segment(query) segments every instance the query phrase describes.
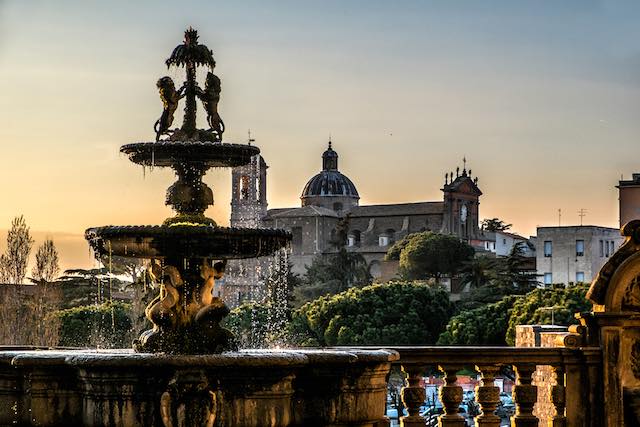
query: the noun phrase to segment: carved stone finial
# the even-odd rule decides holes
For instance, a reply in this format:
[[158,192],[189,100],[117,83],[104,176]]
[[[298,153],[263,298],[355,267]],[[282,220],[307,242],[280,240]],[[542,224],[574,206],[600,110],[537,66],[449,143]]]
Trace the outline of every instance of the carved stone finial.
[[460,168],[458,166],[456,169],[456,178],[459,177],[459,172]]

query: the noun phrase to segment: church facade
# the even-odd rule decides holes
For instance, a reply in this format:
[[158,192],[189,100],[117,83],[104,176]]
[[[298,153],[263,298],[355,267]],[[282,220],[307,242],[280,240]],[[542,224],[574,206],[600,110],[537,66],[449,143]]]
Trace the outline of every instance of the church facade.
[[[250,226],[287,229],[293,236],[290,257],[295,272],[303,275],[314,256],[331,254],[335,249],[336,228],[341,220],[348,217],[349,228],[346,246],[348,250],[361,253],[367,262],[373,277],[377,278],[383,275],[383,259],[388,249],[397,241],[411,233],[427,231],[454,235],[474,246],[483,245],[479,224],[479,199],[482,193],[478,187],[478,179],[471,176],[471,170],[457,168],[456,173],[447,173],[442,187],[443,199],[436,201],[373,205],[359,205],[360,196],[353,181],[339,171],[338,164],[339,156],[330,143],[322,155],[322,170],[311,178],[302,189],[300,207],[268,209],[266,195],[266,176],[267,166],[263,158],[256,155],[251,164],[235,168],[232,172],[231,226],[241,227]],[[227,302],[252,297],[248,281],[239,280],[237,272],[245,268],[231,265],[226,295]]]

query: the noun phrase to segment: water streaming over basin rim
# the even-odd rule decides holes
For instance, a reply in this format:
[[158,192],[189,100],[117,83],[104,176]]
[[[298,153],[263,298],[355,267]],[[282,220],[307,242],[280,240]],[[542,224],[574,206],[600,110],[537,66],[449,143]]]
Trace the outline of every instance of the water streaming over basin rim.
[[251,258],[270,255],[282,248],[287,247],[292,237],[289,232],[279,229],[261,229],[195,225],[181,225],[105,226],[86,229],[85,237],[97,255],[109,255],[142,258],[163,258],[167,257],[188,258],[234,259]]
[[201,164],[207,167],[234,167],[249,164],[252,157],[260,153],[260,148],[251,145],[201,141],[190,142],[186,141],[160,141],[158,142],[142,142],[123,145],[120,149],[122,153],[126,154],[132,162],[145,166],[171,167],[177,164]]
[[158,366],[223,368],[228,367],[300,367],[308,365],[348,365],[359,362],[374,363],[383,363],[396,361],[399,357],[398,353],[392,350],[378,349],[295,349],[254,349],[208,355],[170,355],[162,353],[137,353],[127,349],[99,350],[80,349],[20,350],[5,350],[0,348],[0,365],[11,365],[16,367],[37,366],[112,366],[127,367],[140,366],[149,367]]

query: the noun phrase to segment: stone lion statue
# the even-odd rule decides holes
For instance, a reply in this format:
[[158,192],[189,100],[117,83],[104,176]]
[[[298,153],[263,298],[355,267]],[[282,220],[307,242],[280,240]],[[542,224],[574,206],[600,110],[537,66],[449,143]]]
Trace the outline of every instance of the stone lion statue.
[[160,136],[167,133],[174,120],[174,114],[178,106],[178,102],[182,97],[182,90],[176,90],[174,82],[168,75],[159,79],[156,84],[158,88],[163,105],[163,111],[161,117],[155,122],[154,129],[156,133],[156,141],[159,141]]
[[220,136],[221,136],[225,128],[224,124],[218,112],[218,104],[220,99],[221,85],[221,81],[216,75],[211,72],[208,72],[206,77],[204,90],[199,95],[207,115],[207,121],[210,126],[212,131],[216,132]]

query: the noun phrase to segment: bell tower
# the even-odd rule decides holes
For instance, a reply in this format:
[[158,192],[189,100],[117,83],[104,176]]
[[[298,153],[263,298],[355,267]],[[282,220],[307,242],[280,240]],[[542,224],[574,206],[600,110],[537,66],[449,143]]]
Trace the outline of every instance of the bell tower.
[[466,169],[466,159],[463,159],[464,166],[461,173],[460,168],[456,168],[455,177],[453,172],[445,174],[445,182],[442,190],[444,194],[444,201],[442,233],[452,234],[467,242],[476,238],[479,233],[479,197],[483,194],[477,186],[478,178],[472,178],[471,171]]
[[230,225],[233,227],[259,227],[261,219],[266,216],[267,210],[266,187],[266,178],[267,166],[262,156],[257,155],[252,158],[250,163],[246,165],[232,168],[232,193]]

